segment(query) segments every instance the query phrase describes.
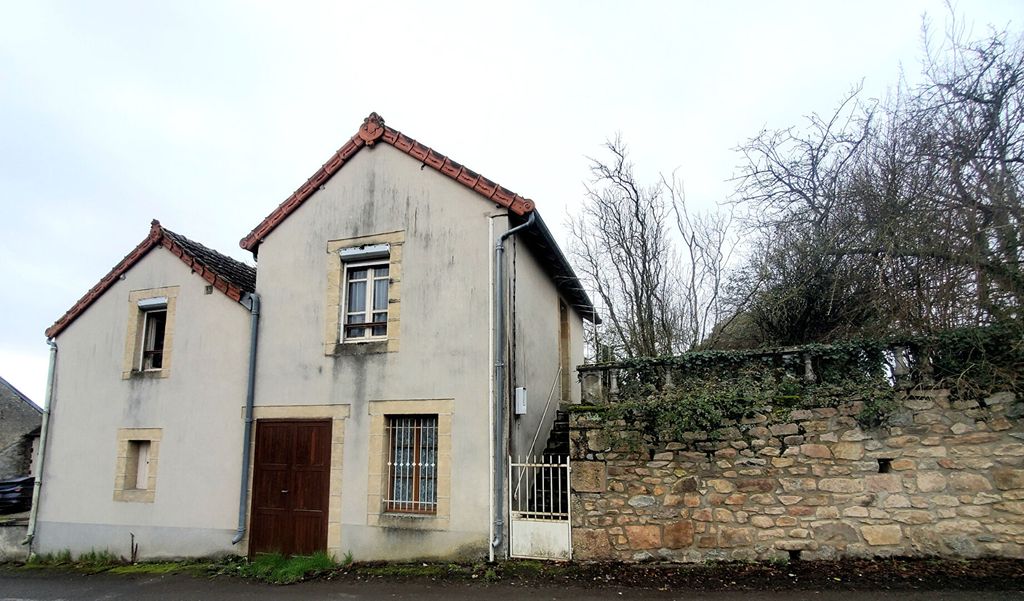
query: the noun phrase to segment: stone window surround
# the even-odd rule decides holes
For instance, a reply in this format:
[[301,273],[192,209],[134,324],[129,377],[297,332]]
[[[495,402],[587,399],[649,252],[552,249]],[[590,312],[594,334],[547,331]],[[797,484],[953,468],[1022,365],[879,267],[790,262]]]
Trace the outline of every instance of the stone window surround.
[[[253,411],[253,419],[294,419],[298,420],[327,419],[332,420],[330,477],[329,492],[327,543],[327,553],[339,561],[343,556],[341,538],[342,488],[345,430],[346,421],[350,414],[350,405],[296,405],[254,406]],[[246,509],[246,534],[240,546],[248,553],[254,468],[254,461],[250,461],[248,477],[249,505]],[[255,457],[255,427],[253,427],[250,443],[250,457]],[[241,409],[241,416],[244,421],[245,411],[244,405]]]
[[[172,358],[176,307],[176,300],[180,289],[179,285],[159,288],[137,290],[129,292],[127,323],[122,371],[122,379],[144,377],[167,378],[170,374]],[[166,296],[167,300],[162,368],[143,371],[138,368],[144,342],[141,335],[146,312],[138,307],[139,301]]]
[[[324,350],[325,356],[346,355],[357,355],[398,351],[400,336],[400,309],[403,247],[405,234],[404,230],[328,241],[326,246],[327,260],[327,270],[325,303]],[[343,291],[345,276],[345,268],[339,253],[340,249],[387,243],[390,247],[389,263],[389,275],[387,340],[379,340],[344,342],[341,333],[341,323]]]
[[[424,530],[448,530],[450,523],[451,481],[451,428],[454,399],[413,399],[409,400],[371,400],[368,404],[370,419],[367,519],[367,525]],[[435,514],[413,514],[389,513],[384,511],[384,492],[386,487],[385,444],[387,417],[397,415],[437,415],[438,424],[437,483],[437,508]]]
[[[117,452],[113,498],[114,502],[127,502],[150,503],[155,502],[156,482],[159,459],[160,442],[162,438],[162,428],[120,428],[118,432],[117,445]],[[132,441],[149,441],[148,460],[149,464],[147,472],[148,480],[144,489],[126,489],[129,448]]]

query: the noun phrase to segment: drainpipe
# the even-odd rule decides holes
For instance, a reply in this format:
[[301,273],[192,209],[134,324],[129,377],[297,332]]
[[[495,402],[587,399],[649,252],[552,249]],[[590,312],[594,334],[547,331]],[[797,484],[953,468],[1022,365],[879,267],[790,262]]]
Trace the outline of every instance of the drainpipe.
[[254,292],[247,295],[243,302],[247,303],[251,313],[250,326],[250,339],[249,356],[242,457],[239,496],[238,521],[236,533],[232,540],[232,545],[237,544],[245,537],[248,499],[248,476],[250,460],[251,437],[253,417],[257,340],[259,326],[260,304],[260,296]]
[[503,519],[505,503],[503,486],[505,473],[504,431],[505,369],[506,350],[505,335],[506,324],[504,290],[504,241],[521,230],[531,227],[536,221],[536,212],[532,211],[527,222],[511,229],[502,234],[495,246],[495,309],[496,331],[494,343],[494,379],[495,383],[494,390],[494,476],[494,537],[491,542],[492,552],[499,557],[503,539],[504,524]]
[[50,348],[46,391],[42,416],[40,439],[36,461],[37,465],[37,472],[35,476],[28,528],[26,537],[21,544],[29,546],[29,556],[33,555],[32,551],[38,515],[42,480],[44,471],[50,412],[54,392],[55,374],[55,365],[57,353],[57,344],[52,337],[46,341]]

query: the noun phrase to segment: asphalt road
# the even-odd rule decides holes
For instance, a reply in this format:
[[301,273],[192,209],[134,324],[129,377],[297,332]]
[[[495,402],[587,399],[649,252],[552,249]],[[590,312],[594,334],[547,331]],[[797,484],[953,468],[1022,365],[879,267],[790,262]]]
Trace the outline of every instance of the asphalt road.
[[48,571],[0,571],[0,601],[194,601],[391,600],[454,601],[484,599],[495,601],[527,599],[531,601],[569,601],[634,599],[708,601],[985,601],[1024,599],[1023,592],[933,592],[828,592],[806,591],[780,592],[717,592],[711,593],[638,590],[625,588],[530,587],[507,584],[454,584],[326,582],[320,581],[287,586],[265,585],[227,577],[203,578],[184,575],[146,576],[86,575]]

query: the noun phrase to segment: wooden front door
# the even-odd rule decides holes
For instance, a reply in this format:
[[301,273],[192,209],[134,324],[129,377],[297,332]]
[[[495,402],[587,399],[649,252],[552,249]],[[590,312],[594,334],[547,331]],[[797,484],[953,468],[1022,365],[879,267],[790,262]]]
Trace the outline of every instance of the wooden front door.
[[331,446],[331,421],[285,420],[257,420],[256,432],[249,554],[275,551],[287,555],[306,555],[327,549],[327,536]]

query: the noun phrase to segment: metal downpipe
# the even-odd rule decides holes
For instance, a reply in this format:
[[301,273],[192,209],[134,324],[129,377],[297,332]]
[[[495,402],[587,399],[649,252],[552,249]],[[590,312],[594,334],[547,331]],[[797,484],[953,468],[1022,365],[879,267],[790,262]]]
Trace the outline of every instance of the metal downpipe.
[[536,222],[536,212],[531,212],[526,223],[510,229],[501,235],[495,246],[495,313],[496,327],[494,355],[495,359],[494,370],[494,445],[495,449],[493,470],[494,486],[494,538],[490,543],[497,557],[503,542],[504,520],[504,478],[505,474],[504,433],[505,367],[506,360],[504,278],[504,241],[521,230],[531,227]]
[[39,447],[37,459],[37,472],[34,482],[29,521],[26,537],[21,544],[29,546],[29,556],[32,556],[40,499],[42,480],[44,472],[50,413],[50,409],[54,392],[55,376],[55,365],[57,353],[57,343],[51,338],[46,341],[50,348],[47,383],[41,422]]
[[238,544],[245,537],[248,500],[248,475],[250,462],[255,380],[257,342],[259,325],[260,305],[260,296],[254,292],[247,296],[251,315],[250,324],[250,343],[243,443],[239,496],[238,521],[236,533],[232,540],[233,545]]

